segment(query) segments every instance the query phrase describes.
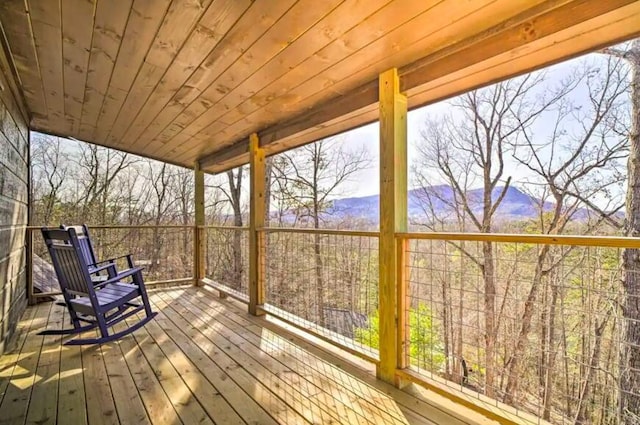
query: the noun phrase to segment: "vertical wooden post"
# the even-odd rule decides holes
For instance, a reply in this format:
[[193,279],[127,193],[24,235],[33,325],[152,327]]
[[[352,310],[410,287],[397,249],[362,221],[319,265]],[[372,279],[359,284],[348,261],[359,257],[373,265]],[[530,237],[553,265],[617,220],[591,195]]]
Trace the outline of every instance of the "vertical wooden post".
[[198,286],[201,285],[201,279],[205,278],[205,268],[206,262],[205,258],[206,252],[206,230],[201,227],[205,225],[204,183],[204,173],[197,161],[194,168],[194,175],[195,189],[194,193],[195,213],[194,240],[194,285]]
[[254,133],[250,137],[249,145],[250,159],[250,216],[249,231],[250,235],[249,248],[249,313],[253,315],[260,315],[265,313],[259,307],[264,304],[265,293],[264,280],[265,273],[264,252],[264,232],[260,229],[264,228],[265,218],[265,154],[263,149],[259,145],[259,140],[258,135]]
[[397,69],[391,69],[381,74],[379,78],[380,142],[380,227],[379,250],[379,348],[380,362],[377,368],[377,375],[379,379],[396,384],[395,374],[398,358],[397,352],[398,334],[397,306],[398,284],[397,253],[395,233],[406,231],[407,225],[407,98],[399,92],[399,80]]

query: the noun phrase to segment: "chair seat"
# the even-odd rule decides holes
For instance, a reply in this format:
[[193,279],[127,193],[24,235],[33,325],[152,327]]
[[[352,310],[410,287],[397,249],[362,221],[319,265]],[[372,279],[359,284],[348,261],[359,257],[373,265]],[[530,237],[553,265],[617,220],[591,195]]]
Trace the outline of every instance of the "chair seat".
[[[103,312],[120,306],[133,299],[141,295],[138,286],[134,284],[117,282],[115,283],[108,284],[96,291],[96,297],[100,307]],[[71,301],[78,310],[86,314],[93,311],[91,300],[87,297],[78,297]]]

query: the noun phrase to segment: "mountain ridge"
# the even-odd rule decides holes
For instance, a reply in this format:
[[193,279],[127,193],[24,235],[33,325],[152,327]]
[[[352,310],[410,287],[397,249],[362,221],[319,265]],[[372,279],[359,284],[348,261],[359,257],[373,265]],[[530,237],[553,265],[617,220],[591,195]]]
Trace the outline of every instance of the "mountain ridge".
[[[455,212],[455,199],[456,195],[452,187],[447,185],[439,185],[408,190],[408,218],[423,218],[431,215],[431,209],[439,218],[445,218]],[[544,202],[527,194],[515,186],[509,186],[494,216],[498,220],[518,220],[534,218],[539,214],[540,204],[546,212],[553,208],[553,204],[549,202]],[[353,218],[362,219],[377,223],[379,219],[379,194],[365,196],[334,199],[325,214],[326,218]],[[466,192],[471,211],[477,216],[482,216],[484,189],[473,189]],[[504,185],[493,189],[492,199],[495,203],[503,191]],[[575,219],[586,218],[588,213],[587,209],[581,209],[576,212]]]

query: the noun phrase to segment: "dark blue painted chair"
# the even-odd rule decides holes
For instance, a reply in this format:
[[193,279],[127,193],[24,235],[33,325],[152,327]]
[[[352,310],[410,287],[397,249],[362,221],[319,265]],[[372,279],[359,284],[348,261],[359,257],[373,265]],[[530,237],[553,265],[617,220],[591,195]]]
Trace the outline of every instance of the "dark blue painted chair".
[[130,254],[115,258],[105,261],[99,262],[96,256],[94,247],[90,237],[88,228],[85,224],[74,226],[69,226],[62,224],[60,229],[67,230],[73,228],[80,244],[81,252],[88,266],[94,283],[98,283],[116,275],[117,269],[116,260],[122,259],[126,259],[129,268],[134,268],[134,262]]
[[[47,330],[40,333],[42,335],[54,335],[75,334],[98,328],[101,336],[97,338],[75,339],[68,341],[64,345],[98,344],[118,339],[140,328],[153,319],[157,313],[151,310],[143,279],[141,267],[133,267],[109,276],[105,281],[95,283],[90,276],[100,268],[90,268],[83,252],[83,248],[74,228],[65,229],[41,229],[56,272],[63,296],[71,318],[73,329],[63,330]],[[119,332],[110,332],[110,327],[144,310],[146,316],[133,325]],[[114,262],[112,259],[102,263]]]

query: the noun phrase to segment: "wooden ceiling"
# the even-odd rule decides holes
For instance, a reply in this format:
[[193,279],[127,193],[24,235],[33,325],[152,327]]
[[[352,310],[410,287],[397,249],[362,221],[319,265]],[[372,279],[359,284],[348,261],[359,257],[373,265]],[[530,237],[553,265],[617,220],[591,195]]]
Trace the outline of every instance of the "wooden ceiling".
[[591,50],[640,35],[640,1],[622,0],[231,0],[1,0],[0,25],[29,113],[33,130],[74,138],[189,167],[199,160],[205,170],[215,172],[247,162],[248,135],[257,131],[269,155],[377,120],[377,75],[390,67],[399,67],[402,88],[408,95],[410,108],[421,106],[514,75],[548,65]]

